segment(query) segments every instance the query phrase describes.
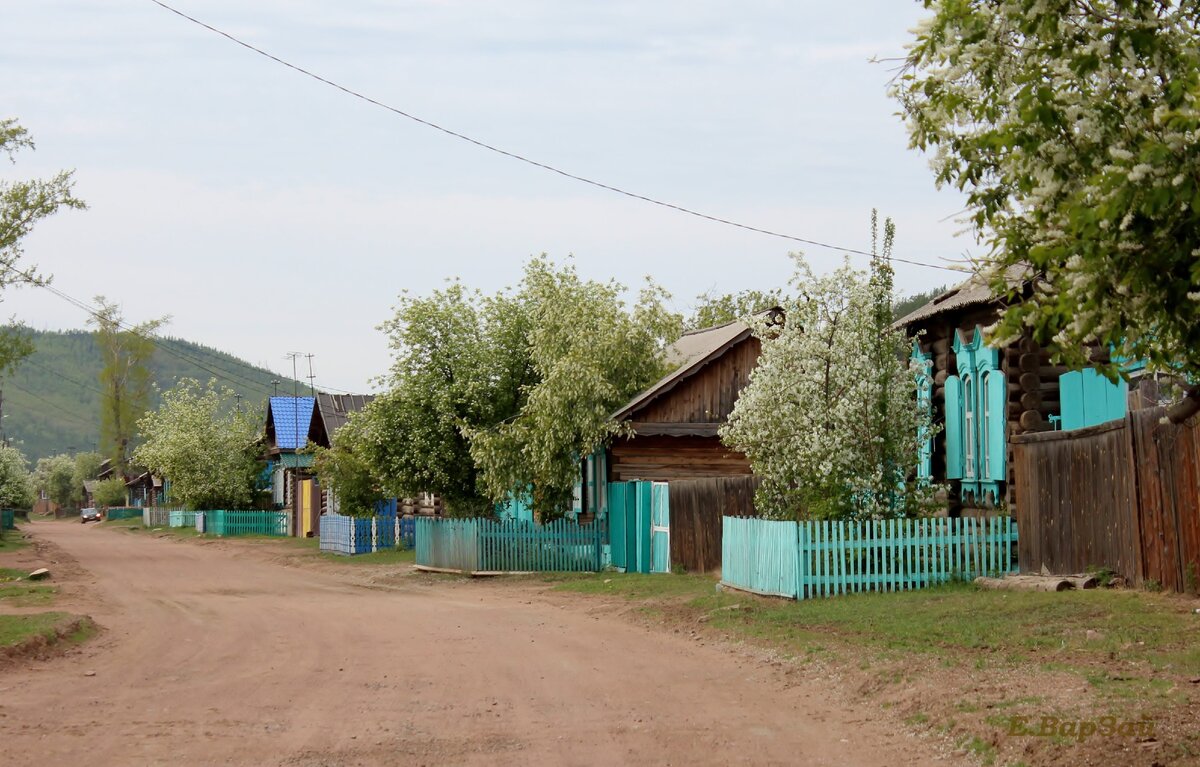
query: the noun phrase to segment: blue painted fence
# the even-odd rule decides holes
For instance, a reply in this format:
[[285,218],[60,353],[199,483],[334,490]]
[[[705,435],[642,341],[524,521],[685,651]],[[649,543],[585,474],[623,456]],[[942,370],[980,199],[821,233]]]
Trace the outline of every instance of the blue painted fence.
[[393,513],[369,517],[352,517],[335,514],[325,514],[320,517],[319,526],[320,550],[349,555],[363,554],[400,547],[410,549],[415,545],[416,520],[411,518],[399,518]]
[[603,524],[582,525],[573,520],[562,519],[543,525],[513,520],[418,518],[416,522],[416,561],[418,565],[473,573],[492,572],[571,571],[594,572],[604,567],[603,551],[606,534]]
[[872,520],[859,522],[798,522],[723,517],[722,583],[747,591],[799,599],[869,591],[895,591],[922,588],[956,579],[969,580],[981,575],[998,575],[1017,572],[1016,550],[1017,530],[1011,517]]

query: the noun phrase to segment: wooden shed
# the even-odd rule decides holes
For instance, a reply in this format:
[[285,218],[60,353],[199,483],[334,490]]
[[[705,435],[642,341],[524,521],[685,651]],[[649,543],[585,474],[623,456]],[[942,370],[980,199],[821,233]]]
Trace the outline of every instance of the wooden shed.
[[747,475],[751,473],[749,461],[743,454],[725,447],[718,436],[718,428],[726,422],[761,353],[761,343],[746,323],[733,322],[724,325],[685,333],[669,352],[669,358],[677,367],[614,414],[614,419],[629,424],[633,435],[618,438],[609,446],[607,460],[609,481],[645,480],[664,481],[709,477]]

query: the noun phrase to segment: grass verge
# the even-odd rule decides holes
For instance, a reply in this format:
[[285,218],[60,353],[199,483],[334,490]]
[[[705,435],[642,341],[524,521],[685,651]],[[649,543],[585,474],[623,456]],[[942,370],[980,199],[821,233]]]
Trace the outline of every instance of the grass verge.
[[1200,603],[1179,596],[1104,589],[1056,593],[982,590],[965,583],[907,592],[862,594],[800,601],[764,598],[729,590],[719,591],[713,578],[693,575],[607,574],[539,574],[530,578],[547,582],[557,591],[632,602],[657,623],[722,635],[775,651],[803,665],[815,661],[847,672],[865,699],[894,710],[912,728],[944,735],[955,748],[985,764],[1003,764],[1019,758],[1032,765],[1129,751],[1131,742],[1020,736],[1009,732],[1014,717],[1026,717],[1035,723],[1048,715],[1078,721],[1108,716],[1126,719],[1155,719],[1157,740],[1141,745],[1126,765],[1182,763],[1200,751],[1200,704],[1200,616],[1193,612]]
[[75,644],[81,643],[94,635],[97,630],[90,618],[73,615],[61,612],[48,612],[26,615],[0,615],[0,648],[12,648],[33,641],[49,644],[62,640]]

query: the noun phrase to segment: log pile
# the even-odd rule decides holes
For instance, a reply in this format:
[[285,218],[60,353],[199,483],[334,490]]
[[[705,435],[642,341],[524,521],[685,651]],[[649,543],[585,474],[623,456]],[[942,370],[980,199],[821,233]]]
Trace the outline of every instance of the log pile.
[[1093,575],[1079,574],[1060,576],[1036,575],[1011,575],[1000,578],[994,578],[981,576],[975,579],[974,583],[980,588],[1058,592],[1073,589],[1094,589],[1097,585],[1097,578]]

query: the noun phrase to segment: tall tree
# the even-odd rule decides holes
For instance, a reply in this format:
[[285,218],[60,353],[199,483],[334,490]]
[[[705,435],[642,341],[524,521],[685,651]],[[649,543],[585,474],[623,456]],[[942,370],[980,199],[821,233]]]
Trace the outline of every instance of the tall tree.
[[631,307],[622,300],[626,287],[614,281],[602,282],[581,279],[573,266],[558,266],[543,256],[528,263],[516,300],[529,311],[527,359],[536,382],[529,386],[515,415],[486,429],[467,429],[471,454],[480,471],[480,481],[491,500],[502,501],[511,495],[530,499],[535,513],[542,520],[553,519],[569,508],[581,461],[614,433],[611,413],[665,373],[664,352],[680,333],[683,318],[665,308],[669,294],[649,280]]
[[190,508],[246,508],[253,502],[259,472],[260,424],[255,416],[236,408],[233,389],[218,388],[214,379],[204,386],[194,379],[183,379],[173,388],[163,393],[159,408],[144,415],[138,422],[138,431],[141,441],[133,453],[133,460],[150,471],[169,480],[173,497]]
[[[22,267],[20,262],[23,254],[22,242],[39,221],[52,215],[62,208],[85,209],[85,203],[73,195],[73,171],[62,171],[51,178],[17,181],[0,180],[0,289],[19,283],[44,284],[50,280],[38,273],[35,267]],[[20,325],[12,324],[0,330],[0,376],[6,375],[22,360],[33,353],[33,346]],[[0,154],[6,155],[13,164],[20,149],[34,149],[34,143],[27,131],[14,118],[0,118]]]
[[[952,184],[965,192],[976,236],[989,247],[985,263],[1000,290],[1007,266],[1027,267],[1036,285],[1031,299],[1011,304],[995,333],[1001,342],[1027,331],[1071,363],[1084,363],[1088,344],[1113,345],[1121,357],[1147,360],[1152,368],[1196,377],[1200,369],[1200,104],[1200,0],[923,0],[931,14],[921,22],[894,90],[906,116],[912,146],[930,151],[938,185]],[[1198,394],[1193,390],[1187,412],[1195,412]]]
[[742,390],[727,424],[719,430],[724,443],[747,454],[755,473],[763,478],[756,502],[767,516],[796,519],[886,517],[921,514],[930,500],[931,489],[917,481],[915,472],[922,435],[929,435],[929,418],[916,403],[914,375],[906,361],[904,332],[892,329],[892,280],[889,262],[894,229],[886,222],[884,242],[867,275],[846,265],[825,276],[816,276],[799,254],[792,284],[799,298],[783,302],[786,319],[782,328],[759,319],[755,332],[762,341],[762,355],[748,385]]
[[34,472],[34,482],[36,491],[44,491],[50,500],[61,507],[66,508],[76,506],[82,498],[82,485],[76,485],[74,481],[75,469],[74,459],[65,453],[39,459]]
[[148,366],[155,349],[153,334],[168,321],[167,317],[147,321],[134,326],[126,326],[119,306],[98,295],[95,300],[99,308],[88,322],[94,326],[104,365],[99,378],[102,389],[100,443],[103,451],[123,476],[129,467],[129,457],[139,418],[147,411],[151,390],[151,374]]

